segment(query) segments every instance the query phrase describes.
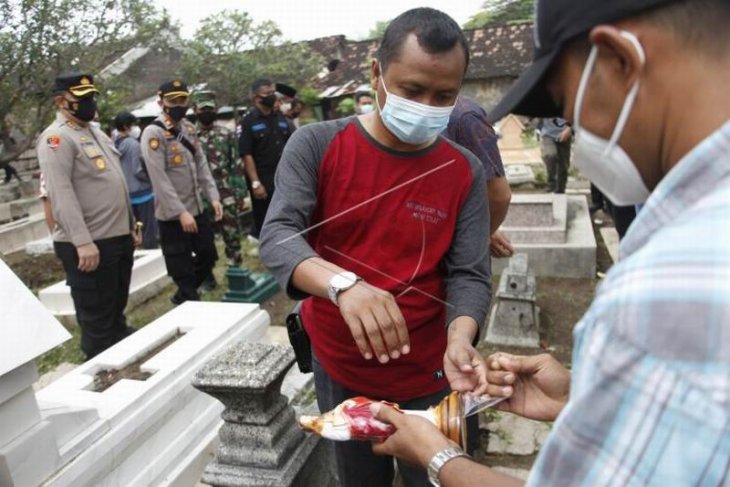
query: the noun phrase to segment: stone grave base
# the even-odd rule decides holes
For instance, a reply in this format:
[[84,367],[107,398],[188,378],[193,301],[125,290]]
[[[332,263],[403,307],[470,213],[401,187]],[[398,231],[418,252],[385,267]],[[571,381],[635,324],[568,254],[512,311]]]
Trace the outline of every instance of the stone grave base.
[[[582,196],[547,194],[528,195],[516,194],[512,198],[507,218],[500,229],[512,240],[515,253],[524,253],[528,255],[531,271],[539,277],[594,278],[596,273],[596,244],[586,198]],[[492,274],[501,274],[510,259],[492,258]]]
[[[164,287],[173,281],[168,277],[162,251],[158,249],[150,250],[136,250],[131,280],[128,307],[133,308],[153,297]],[[75,317],[75,311],[69,288],[65,281],[61,281],[40,291],[38,295],[41,302],[56,316]]]
[[[190,386],[192,375],[211,358],[235,342],[262,340],[270,320],[269,315],[254,304],[186,302],[93,359],[83,364],[36,394],[45,424],[50,424],[58,444],[60,457],[56,472],[43,485],[49,487],[91,485],[158,486],[183,487],[196,485],[215,448],[218,429],[221,425],[222,404]],[[100,370],[122,369],[180,332],[182,337],[139,366],[141,371],[153,374],[145,380],[121,380],[102,392],[93,392],[94,375]]]
[[33,214],[28,217],[0,225],[0,253],[7,254],[19,251],[24,249],[26,243],[40,239],[48,236],[49,232],[43,212]]

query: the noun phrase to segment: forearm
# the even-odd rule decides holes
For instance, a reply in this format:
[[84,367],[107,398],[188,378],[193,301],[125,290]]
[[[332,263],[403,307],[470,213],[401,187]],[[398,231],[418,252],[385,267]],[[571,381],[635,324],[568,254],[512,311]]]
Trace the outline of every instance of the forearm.
[[258,181],[259,179],[257,172],[254,159],[251,155],[243,155],[244,168],[246,175],[250,181]]
[[490,219],[490,235],[497,231],[504,221],[506,217],[511,199],[511,191],[507,179],[503,177],[498,177],[487,182],[487,191]]
[[444,465],[439,473],[439,478],[443,487],[471,487],[475,486],[486,487],[520,487],[524,485],[524,482],[508,475],[500,473],[488,467],[466,458],[461,457],[451,460]]
[[478,334],[479,328],[476,321],[471,316],[458,316],[449,323],[447,336],[449,343],[459,340],[464,340],[468,343],[472,343]]
[[327,288],[330,280],[334,275],[346,270],[319,257],[311,257],[299,263],[292,273],[291,284],[297,289],[307,294],[324,298],[328,298]]

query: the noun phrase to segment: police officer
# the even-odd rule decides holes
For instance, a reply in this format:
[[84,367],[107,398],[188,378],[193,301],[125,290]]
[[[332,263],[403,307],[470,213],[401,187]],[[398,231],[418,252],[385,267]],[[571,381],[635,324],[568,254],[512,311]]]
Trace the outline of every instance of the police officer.
[[77,321],[81,329],[81,347],[88,360],[122,339],[135,329],[128,328],[124,312],[127,303],[133,262],[134,234],[134,220],[125,180],[120,164],[119,155],[112,141],[99,129],[90,124],[96,113],[96,90],[92,75],[78,72],[67,72],[56,77],[54,88],[54,102],[58,110],[56,119],[40,136],[37,143],[37,153],[55,223],[53,234],[55,252],[62,262],[75,307]]
[[274,84],[268,79],[261,78],[254,81],[251,88],[251,100],[254,106],[250,112],[243,118],[239,140],[239,153],[244,162],[247,180],[252,197],[252,204],[254,223],[250,236],[258,239],[274,190],[274,176],[285,145],[292,131],[289,122],[277,109],[278,101]]
[[220,223],[214,226],[216,231],[221,233],[225,246],[225,251],[229,266],[240,266],[242,262],[241,244],[242,232],[240,217],[245,209],[245,200],[246,192],[244,167],[237,157],[235,134],[223,126],[214,124],[217,117],[217,105],[214,91],[202,91],[194,94],[193,99],[199,140],[206,156],[221,199],[223,210],[223,217]]
[[163,83],[159,88],[158,101],[163,112],[143,131],[141,144],[143,157],[154,190],[156,206],[155,215],[159,224],[160,241],[168,273],[179,288],[171,300],[176,305],[188,300],[199,300],[198,288],[212,272],[217,256],[211,224],[205,213],[200,193],[204,191],[213,208],[215,222],[222,219],[222,210],[219,194],[193,124],[185,119],[190,96],[187,86],[183,81],[177,79]]

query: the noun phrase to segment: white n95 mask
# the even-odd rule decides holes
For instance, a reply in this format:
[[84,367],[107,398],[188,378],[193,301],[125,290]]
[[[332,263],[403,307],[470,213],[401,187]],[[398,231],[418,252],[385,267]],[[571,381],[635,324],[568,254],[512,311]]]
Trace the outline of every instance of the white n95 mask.
[[[650,194],[639,172],[630,157],[618,144],[634,104],[640,84],[637,78],[627,97],[610,140],[605,140],[580,126],[580,116],[588,83],[596,62],[598,52],[597,47],[593,46],[582,74],[576,98],[574,110],[574,121],[576,133],[574,148],[574,162],[576,167],[599,188],[604,195],[616,205],[627,206],[644,203]],[[621,34],[633,44],[638,53],[643,66],[646,61],[644,50],[635,35],[622,30]]]

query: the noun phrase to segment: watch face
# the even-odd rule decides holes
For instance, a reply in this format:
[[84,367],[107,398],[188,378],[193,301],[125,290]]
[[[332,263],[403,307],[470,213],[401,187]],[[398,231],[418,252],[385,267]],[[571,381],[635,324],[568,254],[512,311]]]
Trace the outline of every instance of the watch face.
[[352,287],[357,281],[357,277],[354,273],[350,272],[343,272],[333,277],[331,281],[331,286],[336,289],[346,289]]

